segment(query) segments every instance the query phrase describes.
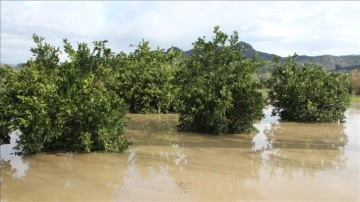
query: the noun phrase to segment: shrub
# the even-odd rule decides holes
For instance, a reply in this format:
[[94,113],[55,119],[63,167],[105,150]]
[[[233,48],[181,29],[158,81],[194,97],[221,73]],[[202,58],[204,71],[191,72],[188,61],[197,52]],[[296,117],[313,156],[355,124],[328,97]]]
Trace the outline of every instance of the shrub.
[[237,45],[238,41],[238,33],[235,31],[233,35],[229,36],[219,30],[219,26],[215,26],[214,31],[215,36],[212,41],[205,42],[205,38],[199,38],[194,44],[193,53],[187,61],[185,66],[181,69],[177,77],[181,86],[180,97],[181,104],[179,122],[179,129],[183,131],[188,131],[217,134],[230,133],[241,133],[250,131],[253,127],[253,123],[257,120],[263,117],[262,109],[264,105],[264,100],[260,91],[259,93],[260,84],[256,83],[253,76],[256,69],[263,64],[255,59],[248,59],[240,54],[241,51]]
[[137,47],[135,51],[127,56],[123,55],[122,58],[122,63],[125,64],[123,68],[119,68],[119,72],[117,87],[119,95],[124,98],[129,107],[130,113],[163,113],[174,112],[177,105],[176,102],[176,86],[174,82],[174,77],[177,70],[178,63],[182,56],[179,51],[170,51],[169,53],[165,54],[161,49],[151,50],[147,41],[142,41]]
[[3,144],[9,144],[10,142],[11,124],[10,126],[11,119],[12,121],[13,113],[17,111],[15,111],[14,106],[9,98],[10,97],[12,93],[12,89],[14,84],[17,79],[17,72],[9,66],[1,66],[0,69],[0,124],[0,145]]
[[324,122],[343,121],[345,117],[344,113],[350,103],[349,92],[350,83],[347,75],[345,74],[332,72],[330,73],[326,73],[321,66],[307,62],[303,67],[297,67],[296,63],[297,59],[296,54],[292,57],[290,57],[283,63],[279,63],[279,58],[275,58],[274,63],[274,67],[272,71],[272,76],[270,80],[270,84],[272,88],[269,94],[270,104],[274,105],[273,115],[280,114],[281,119],[287,121],[310,122]]
[[[30,50],[34,53],[35,59],[31,59],[19,73],[15,79],[10,79],[11,83],[5,87],[5,99],[9,100],[9,106],[7,110],[2,109],[6,118],[1,120],[8,129],[7,131],[20,129],[21,133],[19,137],[18,146],[24,153],[34,153],[52,150],[90,151],[99,149],[109,151],[122,151],[127,148],[128,143],[123,136],[123,128],[125,124],[125,118],[126,106],[121,98],[104,86],[104,82],[107,77],[111,77],[112,71],[108,61],[113,57],[111,51],[104,46],[105,42],[94,42],[95,47],[92,53],[85,43],[78,44],[78,50],[74,50],[68,42],[64,39],[64,49],[71,60],[59,63],[59,49],[43,42],[44,38],[33,35],[34,41],[38,45]],[[9,73],[7,78],[12,78]]]

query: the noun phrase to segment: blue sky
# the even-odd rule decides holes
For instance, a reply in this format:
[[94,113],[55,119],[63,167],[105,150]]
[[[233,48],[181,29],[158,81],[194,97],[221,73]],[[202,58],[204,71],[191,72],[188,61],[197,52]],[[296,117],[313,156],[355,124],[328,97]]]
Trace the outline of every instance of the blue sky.
[[314,56],[319,55],[338,55],[360,54],[360,1],[310,1],[306,2],[300,1],[225,1],[152,1],[148,2],[142,1],[62,1],[58,2],[50,1],[1,1],[1,63],[15,64],[26,61],[32,56],[29,50],[34,44],[32,40],[32,33],[45,37],[45,41],[58,47],[62,47],[62,39],[66,38],[72,43],[83,42],[90,43],[96,40],[109,40],[108,46],[116,53],[122,51],[129,52],[134,50],[128,46],[132,44],[137,44],[143,39],[149,41],[152,48],[160,47],[166,49],[173,45],[185,50],[191,49],[194,41],[199,37],[206,36],[208,40],[211,40],[214,25],[219,25],[221,30],[231,35],[234,30],[239,32],[240,40],[249,43],[257,50],[284,56],[288,56],[293,54]]

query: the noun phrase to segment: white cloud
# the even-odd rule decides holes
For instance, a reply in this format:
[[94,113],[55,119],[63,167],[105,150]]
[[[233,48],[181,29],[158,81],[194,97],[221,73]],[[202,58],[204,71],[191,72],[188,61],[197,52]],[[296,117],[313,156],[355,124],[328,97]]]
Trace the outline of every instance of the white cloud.
[[335,55],[360,54],[360,2],[303,2],[299,1],[291,2],[257,1],[253,2],[239,1],[212,2],[194,1],[169,1],[143,2],[115,1],[105,2],[97,1],[83,2],[23,1],[18,2],[1,1],[1,62],[14,63],[26,61],[32,55],[29,51],[32,41],[31,37],[34,32],[45,37],[47,42],[57,46],[62,46],[62,39],[68,38],[70,42],[83,42],[90,43],[95,40],[109,40],[108,45],[116,52],[124,51],[128,53],[130,44],[136,44],[143,39],[150,41],[150,45],[154,48],[158,46],[165,49],[173,45],[177,46],[185,50],[192,48],[191,43],[204,36],[211,41],[213,25],[220,25],[220,29],[230,35],[235,30],[239,31],[240,40],[250,43],[256,50],[287,56],[296,52],[301,55],[319,55],[330,54]]
[[[79,2],[55,2],[47,1],[43,2],[31,1],[29,2],[17,3],[14,10],[7,10],[8,12],[3,15],[13,16],[4,18],[11,21],[7,23],[12,23],[15,27],[22,28],[26,28],[29,30],[40,31],[44,31],[56,33],[65,34],[72,36],[95,36],[105,23],[104,17],[106,16],[106,7],[100,2],[92,2],[91,4]],[[4,5],[5,9],[6,9],[6,5]]]

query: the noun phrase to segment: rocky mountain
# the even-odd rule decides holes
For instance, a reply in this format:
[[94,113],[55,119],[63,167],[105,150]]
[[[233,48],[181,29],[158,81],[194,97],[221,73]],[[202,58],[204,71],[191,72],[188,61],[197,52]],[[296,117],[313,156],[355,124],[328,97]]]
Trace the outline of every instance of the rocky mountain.
[[[314,56],[298,55],[298,63],[300,64],[308,62],[312,62],[323,66],[325,70],[330,71],[335,71],[348,72],[354,69],[360,69],[360,55],[335,56],[329,55]],[[237,45],[243,49],[243,54],[248,57],[253,57],[256,53],[258,57],[260,57],[268,61],[272,61],[274,54],[267,53],[255,50],[251,45],[245,42],[241,41]],[[186,56],[190,56],[194,50],[186,50],[188,51],[183,51]],[[176,50],[182,50],[176,47],[171,47]],[[282,61],[286,59],[286,57],[281,57]]]

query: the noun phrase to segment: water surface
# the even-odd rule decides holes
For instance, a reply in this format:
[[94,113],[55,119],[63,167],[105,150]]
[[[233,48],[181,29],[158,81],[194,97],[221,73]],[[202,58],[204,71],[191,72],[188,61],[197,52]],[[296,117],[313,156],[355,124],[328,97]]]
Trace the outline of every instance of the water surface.
[[277,117],[271,117],[271,108],[264,110],[266,117],[255,125],[259,131],[253,134],[225,136],[221,137],[191,133],[180,133],[176,132],[177,115],[128,115],[131,121],[124,134],[135,144],[122,154],[97,152],[86,154],[60,153],[42,154],[24,157],[14,155],[10,145],[1,145],[1,201],[250,201],[359,201],[359,162],[360,109],[356,105],[346,111],[347,120],[346,124],[305,124],[289,122],[279,122]]

